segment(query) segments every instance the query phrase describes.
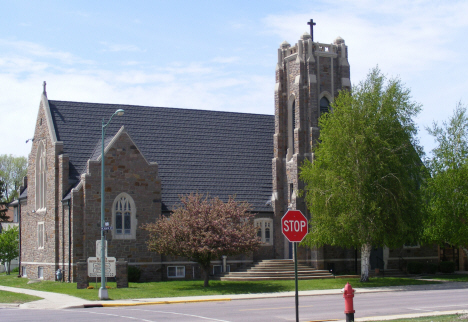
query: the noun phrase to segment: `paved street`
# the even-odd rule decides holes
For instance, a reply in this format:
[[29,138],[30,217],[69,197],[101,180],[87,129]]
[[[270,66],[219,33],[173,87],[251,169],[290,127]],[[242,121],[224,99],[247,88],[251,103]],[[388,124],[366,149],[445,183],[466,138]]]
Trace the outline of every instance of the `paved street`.
[[[260,321],[295,321],[294,296],[283,298],[274,298],[176,304],[117,307],[47,310],[8,308],[0,309],[0,321],[89,321],[100,321],[104,320],[123,321],[212,321],[235,322]],[[370,317],[415,314],[421,314],[431,312],[460,311],[468,311],[468,288],[456,288],[454,289],[443,289],[408,291],[365,293],[357,294],[355,298],[356,319]],[[344,319],[344,301],[341,294],[334,295],[304,296],[300,297],[300,321]]]

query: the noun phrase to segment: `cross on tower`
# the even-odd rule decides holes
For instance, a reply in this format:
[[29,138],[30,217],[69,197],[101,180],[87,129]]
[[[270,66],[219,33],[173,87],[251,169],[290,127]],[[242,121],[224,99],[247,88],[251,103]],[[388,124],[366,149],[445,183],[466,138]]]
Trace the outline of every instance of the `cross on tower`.
[[46,81],[44,81],[43,84],[43,93],[46,93]]
[[314,39],[313,34],[313,26],[317,24],[313,22],[313,19],[312,19],[306,24],[310,25],[311,34],[310,32],[312,43]]

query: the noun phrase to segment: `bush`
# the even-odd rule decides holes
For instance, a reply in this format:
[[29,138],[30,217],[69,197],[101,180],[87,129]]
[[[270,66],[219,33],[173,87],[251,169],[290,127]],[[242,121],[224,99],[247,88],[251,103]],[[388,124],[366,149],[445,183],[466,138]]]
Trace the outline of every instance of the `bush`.
[[139,282],[141,274],[141,271],[139,267],[129,265],[128,268],[128,282]]
[[424,266],[424,272],[428,274],[436,274],[438,266],[437,264],[433,263],[426,263]]
[[12,273],[19,273],[19,267],[16,267],[12,269],[11,272]]
[[421,274],[423,271],[424,264],[420,262],[408,262],[407,267],[407,272],[410,274]]
[[455,263],[451,261],[443,261],[439,263],[440,271],[440,272],[445,273],[454,273],[455,269]]

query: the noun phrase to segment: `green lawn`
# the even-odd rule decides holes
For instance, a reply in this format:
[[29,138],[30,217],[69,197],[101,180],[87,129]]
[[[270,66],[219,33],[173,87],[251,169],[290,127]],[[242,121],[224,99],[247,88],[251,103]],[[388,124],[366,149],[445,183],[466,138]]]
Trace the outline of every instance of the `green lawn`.
[[439,280],[442,280],[456,282],[468,282],[468,275],[466,274],[450,274],[444,275],[446,274],[441,275],[437,274],[438,275],[433,275],[425,277],[424,278]]
[[0,303],[24,303],[28,302],[42,299],[42,298],[34,296],[24,294],[5,291],[0,291]]
[[[468,315],[443,315],[441,316],[432,316],[419,318],[409,319],[405,319],[391,320],[391,322],[444,322],[453,322],[468,321]],[[373,322],[388,322],[388,320],[384,321],[370,321]]]
[[[231,281],[210,281],[210,287],[206,288],[202,287],[204,281],[198,280],[182,280],[178,281],[153,282],[143,283],[129,283],[129,288],[123,289],[116,289],[116,283],[107,283],[111,288],[108,295],[113,299],[159,298],[164,297],[197,296],[206,295],[220,295],[254,293],[267,293],[289,291],[294,291],[294,281],[282,281],[278,280],[274,281],[243,282]],[[373,278],[367,283],[361,283],[358,278],[340,279],[302,280],[299,281],[299,290],[308,290],[341,289],[349,281],[353,288],[360,287],[373,287],[407,285],[418,285],[436,283],[438,282],[423,281],[406,278]],[[67,294],[89,300],[98,300],[98,294],[99,282],[96,289],[76,289],[76,283],[64,283],[48,281],[42,281],[37,283],[27,284],[29,280],[25,278],[17,278],[17,276],[0,274],[0,285],[25,288],[29,289]],[[95,286],[95,283],[90,283],[90,286]]]

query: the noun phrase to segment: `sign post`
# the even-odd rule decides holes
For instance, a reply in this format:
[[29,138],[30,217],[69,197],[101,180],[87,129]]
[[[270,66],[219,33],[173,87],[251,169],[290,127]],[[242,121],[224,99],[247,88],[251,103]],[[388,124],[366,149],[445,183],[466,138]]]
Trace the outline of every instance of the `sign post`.
[[307,218],[303,215],[301,211],[297,210],[288,210],[281,220],[282,233],[289,241],[294,243],[294,251],[295,273],[295,298],[296,318],[296,322],[299,322],[298,299],[298,286],[297,263],[297,243],[301,242],[308,233],[308,223]]

